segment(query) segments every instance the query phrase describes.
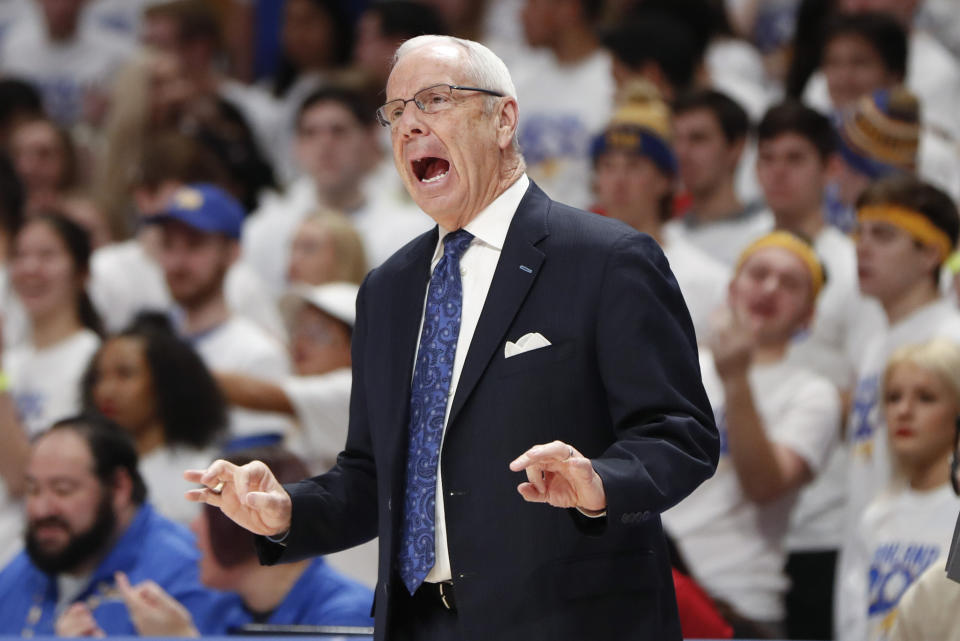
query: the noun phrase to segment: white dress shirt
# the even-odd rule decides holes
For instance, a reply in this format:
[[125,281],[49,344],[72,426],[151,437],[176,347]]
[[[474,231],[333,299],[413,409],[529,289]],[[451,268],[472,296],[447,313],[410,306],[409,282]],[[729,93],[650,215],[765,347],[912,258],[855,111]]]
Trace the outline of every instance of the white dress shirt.
[[[460,259],[463,304],[461,314],[461,321],[443,427],[445,433],[452,403],[471,341],[479,320],[501,253],[510,223],[530,183],[525,173],[464,227],[474,238]],[[425,582],[439,582],[452,579],[452,573],[448,553],[441,474],[437,473],[435,527],[435,564],[426,577]],[[431,264],[431,273],[444,254],[443,241],[448,232],[440,227],[440,234]],[[427,302],[424,295],[424,309]]]

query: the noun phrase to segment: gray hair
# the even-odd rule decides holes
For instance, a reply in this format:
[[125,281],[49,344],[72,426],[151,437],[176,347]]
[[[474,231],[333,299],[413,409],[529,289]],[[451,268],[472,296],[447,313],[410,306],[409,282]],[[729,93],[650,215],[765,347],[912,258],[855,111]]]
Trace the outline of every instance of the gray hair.
[[450,36],[436,35],[423,35],[409,39],[402,43],[395,53],[393,61],[394,66],[404,56],[414,50],[425,46],[438,45],[449,45],[458,46],[463,49],[466,57],[466,71],[470,78],[479,87],[496,91],[517,100],[517,93],[508,69],[503,61],[487,47],[477,42]]
[[[444,35],[424,35],[411,38],[402,43],[395,53],[393,60],[394,67],[401,58],[415,50],[426,46],[443,45],[451,45],[462,49],[466,59],[465,71],[471,83],[478,87],[495,91],[512,98],[519,103],[516,89],[507,66],[492,50],[478,42]],[[488,113],[496,101],[496,97],[488,96],[484,103]],[[515,130],[512,145],[515,152],[520,153],[517,132]]]

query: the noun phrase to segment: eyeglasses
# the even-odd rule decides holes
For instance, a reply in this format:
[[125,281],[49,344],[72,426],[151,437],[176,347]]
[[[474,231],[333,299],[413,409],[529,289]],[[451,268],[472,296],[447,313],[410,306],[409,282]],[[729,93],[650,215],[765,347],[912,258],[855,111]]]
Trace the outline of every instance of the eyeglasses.
[[498,97],[504,97],[502,93],[482,88],[445,84],[438,84],[420,90],[410,99],[403,99],[399,98],[388,102],[378,108],[376,113],[379,123],[384,127],[391,127],[401,118],[407,103],[412,102],[423,112],[427,114],[432,114],[449,109],[457,103],[453,97],[453,91],[474,91]]

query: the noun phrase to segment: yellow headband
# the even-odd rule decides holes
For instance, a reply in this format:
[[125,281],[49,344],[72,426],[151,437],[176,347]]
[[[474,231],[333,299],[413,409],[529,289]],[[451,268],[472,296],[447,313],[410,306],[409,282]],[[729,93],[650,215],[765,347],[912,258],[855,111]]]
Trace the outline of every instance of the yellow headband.
[[885,222],[902,229],[917,241],[925,245],[932,246],[938,250],[940,263],[950,254],[953,248],[953,243],[947,234],[932,223],[928,217],[921,213],[907,208],[894,205],[871,205],[860,208],[857,213],[858,221],[867,220]]
[[743,251],[738,260],[734,273],[738,273],[745,262],[756,252],[766,248],[778,248],[787,250],[797,256],[808,268],[811,278],[813,299],[816,298],[824,284],[825,276],[823,267],[818,257],[810,245],[793,234],[785,231],[775,231],[756,240]]

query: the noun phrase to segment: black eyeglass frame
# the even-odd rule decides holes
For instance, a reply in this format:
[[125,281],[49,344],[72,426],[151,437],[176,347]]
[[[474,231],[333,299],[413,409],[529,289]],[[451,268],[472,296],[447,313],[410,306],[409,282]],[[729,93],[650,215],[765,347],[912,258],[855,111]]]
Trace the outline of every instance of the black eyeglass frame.
[[390,122],[383,115],[384,108],[388,105],[401,101],[403,110],[409,102],[413,102],[423,113],[429,113],[426,106],[415,98],[415,97],[425,91],[439,87],[448,87],[451,91],[455,90],[466,91],[474,91],[497,97],[504,97],[503,93],[487,89],[476,87],[456,85],[445,83],[439,83],[424,88],[417,91],[413,98],[408,99],[398,98],[387,102],[380,106],[376,111],[376,116],[380,125],[388,128],[392,126]]

